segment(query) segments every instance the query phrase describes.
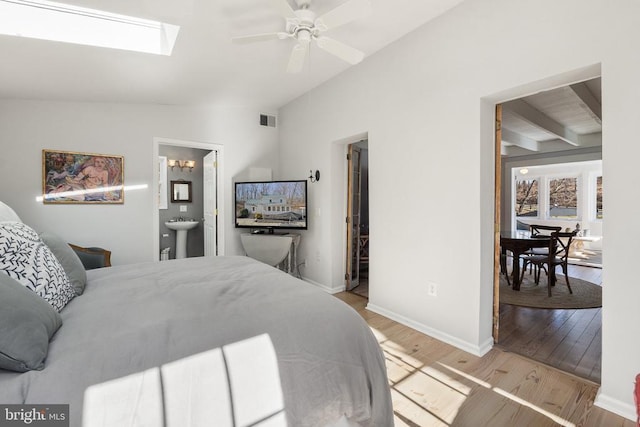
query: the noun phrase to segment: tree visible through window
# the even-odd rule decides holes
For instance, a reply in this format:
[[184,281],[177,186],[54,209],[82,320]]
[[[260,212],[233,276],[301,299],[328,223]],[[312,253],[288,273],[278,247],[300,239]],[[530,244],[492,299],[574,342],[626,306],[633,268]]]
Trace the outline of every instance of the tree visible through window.
[[538,217],[538,181],[534,178],[529,180],[516,180],[516,201],[515,212],[518,217]]
[[596,180],[596,218],[598,219],[602,219],[603,217],[603,211],[602,188],[602,176],[598,176]]
[[553,179],[549,181],[549,218],[555,218],[573,219],[577,218],[577,178],[562,178],[558,179]]

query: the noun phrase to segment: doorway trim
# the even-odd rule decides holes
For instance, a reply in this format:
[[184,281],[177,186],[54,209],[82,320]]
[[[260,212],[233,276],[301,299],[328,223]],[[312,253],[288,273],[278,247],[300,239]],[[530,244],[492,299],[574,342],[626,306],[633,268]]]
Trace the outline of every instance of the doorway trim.
[[350,291],[359,286],[360,280],[360,252],[359,248],[360,242],[361,213],[362,193],[362,168],[361,164],[362,148],[358,145],[367,140],[362,140],[347,145],[347,195],[346,204],[347,208],[346,221],[346,230],[345,285],[346,290]]
[[[218,178],[216,181],[216,204],[218,207],[218,217],[216,231],[218,238],[217,250],[219,255],[225,255],[225,238],[224,227],[225,221],[224,210],[224,187],[221,182],[224,175],[223,146],[219,144],[174,139],[158,137],[153,137],[152,152],[152,188],[155,189],[159,187],[159,178],[157,172],[159,165],[159,147],[162,145],[208,150],[218,152],[217,161]],[[159,206],[157,197],[153,191],[152,216],[152,223],[153,259],[159,263],[160,246],[159,231]]]
[[[489,284],[482,280],[481,295],[485,292],[491,292],[491,299],[483,298],[480,306],[481,318],[486,319],[487,323],[481,322],[483,331],[487,327],[491,328],[491,336],[496,342],[499,328],[498,320],[494,317],[500,313],[496,308],[499,303],[499,295],[494,295],[493,289],[495,281],[499,279],[499,269],[495,265],[495,260],[499,258],[499,242],[494,241],[498,238],[501,224],[495,222],[497,216],[495,210],[504,211],[505,207],[501,205],[500,194],[495,191],[496,179],[496,164],[501,161],[498,157],[500,142],[496,141],[496,107],[505,102],[548,90],[603,76],[599,63],[505,90],[481,99],[481,127],[482,165],[491,165],[491,176],[484,174],[482,188],[494,187],[492,203],[494,207],[490,212],[483,208],[482,223],[487,227],[492,224],[488,230],[482,227],[484,236],[492,235],[490,242],[492,249],[489,257],[482,256],[481,267],[483,273],[481,277],[491,277]],[[490,274],[486,270],[491,265]],[[490,321],[486,318],[490,317]]]

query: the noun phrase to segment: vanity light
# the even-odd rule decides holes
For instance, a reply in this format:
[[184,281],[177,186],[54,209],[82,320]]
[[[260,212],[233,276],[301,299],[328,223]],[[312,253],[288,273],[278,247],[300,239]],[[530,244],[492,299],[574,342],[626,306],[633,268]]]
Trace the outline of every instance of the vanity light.
[[190,170],[191,172],[195,165],[195,161],[193,160],[187,160],[185,161],[184,162],[184,167],[188,167]]
[[168,166],[173,170],[175,166],[179,166],[182,171],[185,167],[189,169],[190,173],[195,166],[195,161],[193,160],[179,160],[169,159],[168,162]]

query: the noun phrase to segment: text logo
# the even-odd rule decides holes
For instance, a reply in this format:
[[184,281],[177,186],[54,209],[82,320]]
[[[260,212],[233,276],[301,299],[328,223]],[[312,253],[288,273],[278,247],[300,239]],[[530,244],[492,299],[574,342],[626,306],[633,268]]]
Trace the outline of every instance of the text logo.
[[33,427],[69,427],[69,404],[63,404],[41,405],[19,404],[11,405],[0,405],[0,427],[32,426]]

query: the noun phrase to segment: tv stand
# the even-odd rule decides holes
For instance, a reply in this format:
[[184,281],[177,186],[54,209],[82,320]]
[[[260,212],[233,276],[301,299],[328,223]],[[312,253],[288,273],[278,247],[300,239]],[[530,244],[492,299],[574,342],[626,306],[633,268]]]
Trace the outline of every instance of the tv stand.
[[281,234],[275,234],[272,229],[270,234],[250,232],[252,233],[241,233],[241,242],[247,256],[276,267],[290,274],[295,274],[297,263],[297,250],[301,236],[293,233]]

